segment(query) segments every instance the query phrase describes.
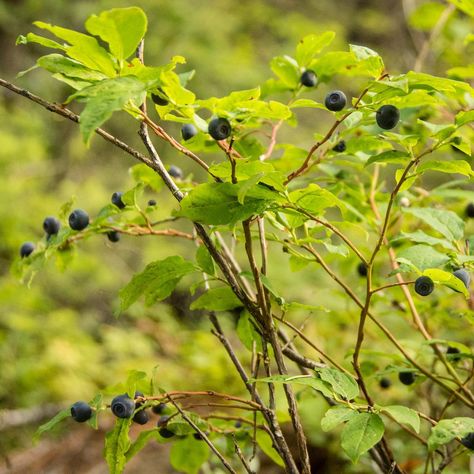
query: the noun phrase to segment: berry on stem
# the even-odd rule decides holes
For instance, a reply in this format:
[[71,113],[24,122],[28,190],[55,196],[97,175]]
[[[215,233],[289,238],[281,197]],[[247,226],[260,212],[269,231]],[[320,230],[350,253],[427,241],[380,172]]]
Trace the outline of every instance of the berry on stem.
[[339,152],[344,152],[346,149],[346,144],[344,140],[340,140],[333,148],[334,151]]
[[192,124],[184,124],[181,129],[181,133],[183,140],[187,141],[188,140],[195,136],[198,132],[197,128]]
[[468,218],[474,218],[474,203],[470,202],[472,203],[468,203],[465,209],[465,213]]
[[359,276],[364,277],[368,276],[367,275],[367,266],[364,262],[360,262],[357,267],[357,271],[359,275]]
[[434,288],[434,283],[432,279],[426,276],[420,276],[420,277],[416,279],[414,287],[415,291],[415,292],[421,296],[427,296],[433,292]]
[[459,279],[463,282],[467,289],[469,289],[470,281],[471,279],[469,274],[465,269],[461,268],[453,272],[453,275]]
[[59,220],[54,217],[45,217],[43,224],[43,228],[49,238],[49,236],[54,235],[58,233],[60,228],[60,224]]
[[392,129],[396,126],[399,121],[400,117],[400,113],[398,108],[392,105],[383,105],[377,110],[376,115],[376,121],[378,126],[383,129],[387,130]]
[[414,383],[415,379],[415,375],[413,372],[409,371],[401,371],[403,372],[399,372],[398,377],[401,383],[405,385],[411,385]]
[[75,209],[69,216],[69,225],[72,230],[80,231],[84,229],[88,226],[89,222],[89,216],[84,210],[80,209]]
[[231,135],[232,130],[230,122],[225,118],[215,118],[209,122],[208,128],[208,132],[212,138],[218,141],[223,140],[227,138]]
[[150,199],[147,204],[147,205],[151,207],[156,206],[157,203],[156,200],[152,199]]
[[312,70],[307,70],[302,73],[300,80],[301,84],[307,87],[314,87],[317,83],[317,78],[316,73]]
[[332,91],[327,94],[325,101],[325,105],[328,110],[333,111],[339,111],[343,109],[346,105],[347,100],[345,94],[341,91]]
[[24,242],[20,248],[20,254],[21,258],[24,258],[29,256],[35,249],[35,244],[31,242]]
[[174,436],[176,434],[166,428],[160,428],[159,431],[160,436],[163,438],[168,439]]
[[470,450],[474,450],[474,432],[472,432],[470,433],[461,439],[461,444]]
[[451,356],[449,357],[452,361],[456,362],[460,360],[461,358],[459,355],[461,351],[457,348],[452,346],[448,346],[446,353]]
[[133,417],[133,421],[138,424],[143,425],[145,425],[149,420],[149,416],[146,410],[141,410],[137,412],[136,412],[134,416]]
[[379,382],[379,386],[383,389],[387,389],[391,386],[391,382],[388,378],[382,377]]
[[81,423],[85,422],[91,418],[92,414],[92,409],[89,404],[83,401],[77,401],[72,405],[70,410],[71,416],[74,420]]
[[122,209],[126,207],[125,203],[122,200],[123,193],[121,192],[114,192],[111,197],[111,202],[120,209]]
[[157,105],[161,106],[165,106],[170,102],[164,97],[165,95],[164,91],[160,88],[159,88],[156,94],[154,93],[151,94],[151,98],[153,102]]
[[120,239],[120,233],[117,231],[109,231],[108,233],[107,231],[107,236],[108,240],[114,243],[118,242]]
[[183,171],[178,167],[173,165],[168,169],[168,173],[173,177],[178,179],[182,179],[183,177]]
[[154,405],[152,408],[153,413],[160,415],[166,410],[167,406],[165,403],[159,403],[158,405]]
[[135,404],[133,400],[126,394],[116,396],[111,403],[111,408],[112,412],[116,417],[121,418],[129,418],[132,416],[135,409]]

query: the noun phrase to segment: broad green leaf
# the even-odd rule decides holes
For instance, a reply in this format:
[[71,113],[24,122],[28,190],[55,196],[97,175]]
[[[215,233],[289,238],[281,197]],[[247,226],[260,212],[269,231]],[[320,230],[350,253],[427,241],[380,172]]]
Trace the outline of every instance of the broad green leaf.
[[384,425],[382,420],[379,415],[372,413],[360,413],[350,419],[344,428],[341,435],[341,445],[344,451],[355,464],[361,455],[365,453],[381,440],[384,432]]
[[375,163],[385,163],[406,164],[410,160],[410,156],[408,153],[396,150],[389,150],[373,156],[369,158],[365,164],[365,166]]
[[428,245],[418,244],[402,250],[398,254],[398,261],[402,262],[402,259],[407,260],[418,269],[423,270],[430,268],[441,267],[447,263],[450,259],[448,256],[435,250],[435,249]]
[[[184,436],[195,433],[195,429],[185,420],[181,414],[172,417],[166,426],[172,432],[179,436]],[[206,431],[208,428],[208,424],[201,418],[197,415],[189,412],[185,412],[186,417],[192,421],[201,431]]]
[[284,467],[284,463],[277,451],[273,447],[273,443],[269,435],[266,431],[258,429],[256,433],[256,441],[261,450],[274,462],[279,466]]
[[459,125],[459,127],[463,125],[474,121],[474,110],[471,110],[467,111],[462,111],[458,113],[457,114],[455,118],[455,122],[458,127]]
[[149,441],[154,440],[160,442],[161,438],[159,435],[157,428],[141,431],[135,440],[130,446],[125,455],[127,463],[129,461],[137,454],[147,445]]
[[121,474],[123,471],[127,462],[126,453],[129,449],[131,444],[129,437],[129,430],[132,422],[132,418],[121,419],[123,418],[117,418],[113,429],[106,434],[105,443],[104,456],[108,466],[110,474]]
[[357,383],[355,379],[345,373],[333,368],[322,368],[317,370],[321,379],[329,384],[334,392],[340,396],[347,400],[353,399],[359,395],[359,388]]
[[474,0],[448,0],[449,2],[453,4],[460,10],[466,14],[472,17],[474,17]]
[[99,45],[98,41],[94,37],[72,30],[37,21],[34,25],[42,29],[49,31],[58,37],[69,43],[65,51],[68,56],[80,62],[85,66],[95,70],[103,72],[107,76],[111,77],[116,75],[115,66],[111,57],[107,51]]
[[226,287],[211,288],[193,302],[190,306],[190,310],[203,309],[213,311],[223,311],[230,310],[235,308],[242,307],[242,303],[235,295],[230,287],[224,286]]
[[416,433],[419,433],[420,427],[420,419],[418,413],[414,410],[404,406],[396,405],[382,407],[381,410],[387,413],[393,417],[396,421],[402,424],[408,425],[412,427]]
[[352,418],[357,415],[357,412],[347,407],[343,406],[335,406],[328,409],[325,414],[321,421],[321,429],[326,432],[331,430],[340,424],[348,421]]
[[441,420],[436,426],[432,428],[431,433],[428,439],[428,447],[430,451],[434,451],[439,447],[450,442],[457,437],[461,438],[474,431],[474,418],[461,417],[451,419]]
[[134,275],[130,282],[123,288],[119,292],[121,303],[121,311],[128,309],[140,296],[145,295],[147,304],[162,300],[171,294],[178,283],[184,276],[193,272],[196,270],[193,264],[185,260],[179,256],[172,256],[163,260],[150,263],[146,267],[141,273]]
[[261,350],[262,344],[261,337],[251,320],[251,315],[245,310],[241,312],[238,321],[236,331],[238,336],[240,340],[247,350],[252,351],[254,342],[257,348],[257,350]]
[[288,56],[278,56],[273,58],[270,64],[272,70],[277,77],[287,86],[291,89],[295,89],[299,83],[300,77],[298,65],[294,59]]
[[183,472],[187,474],[198,474],[202,465],[207,461],[210,453],[209,445],[201,440],[197,440],[191,436],[187,436],[173,443],[170,453],[170,461],[173,468],[180,472]]
[[49,48],[61,50],[66,52],[66,47],[63,45],[55,41],[38,35],[34,33],[29,33],[25,36],[21,35],[17,38],[16,43],[17,45],[31,43],[36,43]]
[[243,184],[219,183],[206,183],[196,186],[181,202],[181,209],[178,214],[197,222],[214,225],[234,224],[239,221],[245,220],[253,215],[261,214],[272,202],[281,199],[277,193],[268,189],[263,186],[257,185],[247,191],[244,206],[239,202],[237,196]]
[[289,196],[292,203],[301,208],[317,216],[322,214],[324,210],[330,207],[338,206],[343,208],[345,206],[336,196],[326,189],[324,189],[315,184],[310,184],[308,187],[291,192]]
[[70,408],[67,408],[57,413],[54,417],[47,422],[41,425],[37,430],[34,436],[35,439],[37,439],[44,433],[49,431],[53,428],[63,420],[71,416]]
[[306,36],[300,40],[296,48],[296,60],[301,67],[306,67],[314,57],[316,55],[324,48],[330,44],[333,40],[335,36],[335,33],[331,31],[327,31],[319,35],[311,34]]
[[359,68],[363,71],[368,73],[375,78],[377,78],[381,75],[385,68],[383,61],[379,54],[367,47],[355,45],[350,44],[350,50],[355,56],[358,61],[361,61]]
[[458,215],[451,211],[429,208],[416,208],[404,208],[403,212],[412,215],[425,222],[449,240],[454,241],[462,239],[464,234],[464,222]]
[[134,398],[136,389],[137,383],[138,382],[146,378],[147,374],[145,372],[136,370],[131,370],[128,375],[126,383],[126,392],[130,398]]
[[87,422],[87,424],[91,427],[96,430],[98,429],[98,414],[101,409],[103,409],[103,397],[102,393],[98,393],[89,403],[92,409],[93,408],[91,417]]
[[78,78],[89,82],[100,81],[107,78],[103,73],[88,68],[76,61],[60,54],[52,54],[40,57],[37,61],[38,66],[52,73],[59,73],[68,77]]
[[445,248],[449,250],[456,250],[452,243],[446,240],[433,237],[427,234],[421,230],[417,230],[417,231],[410,233],[405,232],[401,232],[399,239],[394,239],[394,241],[401,239],[406,239],[412,242],[426,244],[433,246],[436,245],[440,245]]
[[141,8],[135,7],[117,8],[102,12],[98,15],[91,15],[87,20],[85,24],[87,31],[93,35],[99,37],[104,41],[109,44],[109,48],[112,54],[120,60],[126,59],[136,51],[138,45],[145,34],[147,29],[147,17]]
[[445,173],[457,174],[461,174],[467,176],[472,176],[473,172],[468,162],[463,160],[449,161],[445,161],[434,160],[430,161],[426,161],[420,164],[416,171],[420,173],[428,170],[433,171],[437,171]]
[[129,173],[134,180],[138,184],[143,184],[148,186],[155,191],[160,191],[163,187],[163,182],[159,175],[152,169],[148,166],[144,164],[140,163],[140,164],[135,165],[129,169]]
[[464,283],[458,278],[452,274],[452,273],[437,269],[427,269],[423,271],[423,275],[428,277],[432,279],[434,283],[442,284],[449,287],[458,292],[463,293],[466,298],[469,298],[469,292]]
[[200,245],[196,252],[196,261],[198,265],[203,271],[209,275],[215,275],[215,268],[214,261],[206,247],[204,245]]
[[327,110],[325,106],[322,104],[315,101],[311,99],[297,99],[288,106],[292,109],[295,108],[316,108],[324,110]]
[[137,79],[130,76],[102,80],[98,83],[77,92],[68,98],[69,101],[75,98],[87,100],[86,105],[80,116],[80,127],[84,142],[88,144],[94,131],[110,118],[115,111],[121,110],[132,101],[135,106],[140,106],[146,98],[146,92],[145,85]]

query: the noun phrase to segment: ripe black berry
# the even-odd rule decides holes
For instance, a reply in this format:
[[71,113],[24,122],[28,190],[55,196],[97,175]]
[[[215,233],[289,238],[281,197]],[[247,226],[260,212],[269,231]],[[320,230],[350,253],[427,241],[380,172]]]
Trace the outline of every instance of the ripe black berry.
[[166,426],[167,423],[170,418],[170,416],[166,415],[160,417],[157,422],[157,427],[161,427]]
[[395,127],[399,121],[400,117],[400,113],[397,107],[390,105],[384,105],[379,108],[376,113],[376,121],[379,127],[383,129],[387,130],[391,129]]
[[178,179],[182,179],[183,177],[183,171],[178,167],[173,165],[168,169],[168,173],[173,177]]
[[466,206],[465,211],[465,213],[467,217],[472,218],[474,218],[474,203],[470,203]]
[[307,70],[303,72],[301,76],[300,81],[304,86],[309,87],[314,87],[317,83],[317,77],[314,71],[312,70]]
[[468,272],[464,269],[462,268],[453,272],[453,275],[462,281],[465,285],[467,289],[469,289],[470,281],[470,276]]
[[470,433],[461,439],[461,441],[460,441],[462,445],[471,450],[474,450],[474,432],[472,432]]
[[114,192],[111,197],[111,202],[120,209],[122,209],[126,207],[125,203],[122,200],[123,193],[121,192]]
[[117,231],[109,231],[108,233],[107,231],[107,236],[108,240],[115,243],[119,241],[120,239],[120,233]]
[[365,263],[361,262],[360,262],[357,267],[357,271],[359,275],[359,276],[363,277],[367,276],[367,266]]
[[157,203],[156,200],[152,199],[150,199],[147,204],[147,205],[151,207],[156,206]]
[[422,296],[427,296],[433,292],[434,288],[434,283],[431,278],[430,278],[426,276],[420,276],[420,277],[416,279],[414,289],[415,287],[415,292]]
[[31,242],[26,242],[24,243],[23,243],[20,249],[20,254],[21,258],[23,258],[27,257],[33,252],[35,248],[35,244]]
[[334,151],[339,152],[344,152],[346,149],[346,144],[344,140],[340,140],[333,148]]
[[153,413],[158,414],[162,414],[166,409],[167,405],[164,403],[159,403],[158,405],[154,405],[152,408]]
[[159,428],[159,433],[162,438],[166,438],[167,439],[173,437],[175,434],[171,431],[166,428],[161,428],[160,430]]
[[158,90],[158,94],[151,94],[151,98],[153,102],[157,105],[161,106],[165,106],[170,102],[163,96],[165,96],[164,92],[160,87]]
[[379,386],[383,389],[387,389],[391,386],[391,382],[388,378],[382,377],[379,382]]
[[448,357],[453,361],[455,362],[459,361],[461,357],[459,356],[460,352],[460,351],[458,348],[450,346],[448,346],[446,353],[452,356]]
[[119,395],[114,398],[111,403],[111,408],[112,412],[116,417],[121,418],[129,418],[132,416],[135,409],[135,404],[133,400],[129,398],[127,394],[122,394],[124,395]]
[[190,139],[195,136],[198,132],[197,128],[192,124],[184,124],[181,129],[181,134],[183,139],[186,141]]
[[232,131],[230,122],[224,118],[216,118],[211,120],[208,126],[208,132],[212,138],[218,141],[226,139],[230,136]]
[[413,372],[409,371],[402,371],[404,372],[399,372],[398,377],[401,383],[405,385],[410,385],[414,383],[415,379],[415,375]]
[[237,420],[234,425],[236,429],[237,428],[241,428],[242,426],[242,422],[239,420]]
[[85,422],[91,418],[92,414],[92,408],[85,402],[81,401],[77,401],[72,405],[70,410],[71,416],[75,421],[80,422]]
[[75,209],[69,216],[69,225],[71,229],[75,230],[80,231],[84,229],[88,226],[89,222],[89,216],[84,210],[80,209]]
[[47,235],[49,236],[57,234],[60,228],[60,224],[59,220],[54,217],[46,217],[43,223],[43,228]]
[[346,103],[346,98],[345,94],[341,91],[332,91],[327,94],[325,101],[325,105],[328,110],[333,111],[340,111],[345,107]]
[[143,425],[145,425],[149,420],[149,416],[146,410],[141,410],[137,412],[136,412],[134,416],[133,417],[133,421],[138,424]]

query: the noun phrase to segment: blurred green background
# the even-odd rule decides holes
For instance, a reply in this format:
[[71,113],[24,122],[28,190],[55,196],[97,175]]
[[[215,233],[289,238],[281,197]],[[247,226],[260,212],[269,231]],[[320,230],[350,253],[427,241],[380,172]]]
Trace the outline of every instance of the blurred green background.
[[[76,205],[93,215],[108,202],[113,191],[129,189],[133,183],[127,172],[133,160],[96,136],[89,150],[83,146],[77,126],[53,115],[25,99],[0,90],[0,407],[9,410],[51,403],[66,404],[78,399],[89,399],[97,390],[125,379],[128,370],[134,368],[150,372],[158,364],[158,378],[165,389],[225,388],[228,392],[242,390],[238,379],[229,371],[225,355],[209,331],[195,331],[208,325],[185,310],[188,298],[185,292],[175,295],[173,301],[147,308],[138,305],[119,319],[114,318],[118,290],[149,261],[175,254],[193,254],[194,246],[164,237],[125,237],[117,244],[98,238],[82,243],[65,272],[60,261],[53,261],[37,275],[30,287],[21,284],[9,271],[23,241],[42,239],[42,221],[46,215],[57,215],[62,204],[74,196]],[[39,69],[17,80],[15,74],[32,66],[43,50],[33,45],[15,46],[15,37],[33,30],[32,23],[35,19],[80,30],[88,15],[113,7],[136,5],[142,7],[150,18],[146,44],[146,62],[151,65],[165,63],[174,55],[184,55],[188,62],[181,70],[197,70],[190,87],[199,97],[218,96],[240,88],[251,88],[272,76],[268,63],[275,54],[292,54],[297,41],[306,34],[334,30],[338,35],[333,49],[345,49],[347,42],[366,45],[382,54],[390,74],[412,69],[423,42],[448,6],[443,2],[425,2],[417,0],[317,0],[298,2],[291,0],[176,0],[170,1],[142,0],[41,0],[0,0],[0,76],[55,102],[67,98],[69,90]],[[424,64],[424,71],[443,75],[449,67],[466,65],[473,51],[465,48],[462,41],[473,25],[467,16],[455,11],[432,43]],[[277,283],[296,299],[310,300],[321,278],[306,272],[277,276]],[[0,457],[13,449],[30,446],[33,425],[1,432]],[[120,114],[105,127],[140,150],[136,122]],[[282,131],[294,143],[308,144],[309,133],[324,127],[309,115],[302,115],[300,128]],[[197,173],[193,163],[158,143],[159,150],[167,164],[178,164],[187,173]],[[175,204],[163,193],[158,196],[157,217],[165,216]],[[335,318],[342,332],[355,308],[337,308],[345,313]],[[308,423],[314,443],[319,442],[317,413]],[[323,322],[318,331],[335,331],[333,326]],[[325,94],[325,89],[313,92],[320,101]],[[277,255],[274,263],[278,265],[287,256]],[[178,127],[173,123],[168,128],[176,134]],[[330,352],[331,341],[324,343]]]

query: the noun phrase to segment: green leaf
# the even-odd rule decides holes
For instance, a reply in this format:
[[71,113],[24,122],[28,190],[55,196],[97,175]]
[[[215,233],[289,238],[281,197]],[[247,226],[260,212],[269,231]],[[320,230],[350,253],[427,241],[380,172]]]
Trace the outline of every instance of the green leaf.
[[121,311],[128,309],[140,296],[145,295],[147,304],[152,304],[156,301],[160,301],[169,296],[179,282],[184,276],[193,272],[196,270],[193,264],[185,260],[179,256],[172,256],[163,260],[150,263],[146,267],[141,273],[134,275],[130,282],[126,286],[120,290],[119,294],[121,302]]
[[471,176],[474,174],[468,162],[463,160],[449,161],[445,161],[433,160],[431,161],[426,161],[419,165],[417,169],[418,173],[424,172],[428,170],[433,171],[437,171],[445,173],[457,174],[461,174],[467,176]]
[[53,40],[40,36],[34,33],[29,33],[25,36],[21,35],[16,39],[16,45],[31,43],[36,43],[49,48],[61,50],[66,52],[66,47]]
[[88,144],[94,131],[110,118],[115,111],[122,110],[130,101],[136,106],[140,106],[146,98],[146,91],[145,84],[136,78],[129,76],[125,76],[101,81],[77,92],[68,98],[68,102],[73,99],[84,99],[87,101],[84,109],[80,115],[80,127],[84,142]]
[[292,109],[295,108],[316,108],[324,110],[328,109],[322,104],[315,101],[311,99],[297,99],[288,106]]
[[323,381],[313,376],[303,375],[289,376],[291,375],[275,375],[273,376],[256,379],[249,380],[258,382],[291,384],[308,386],[322,393],[326,396],[332,398],[333,394],[330,385]]
[[404,208],[403,210],[406,214],[410,214],[425,222],[449,240],[454,241],[462,239],[464,234],[464,222],[458,215],[451,211],[429,208]]
[[334,392],[342,397],[347,400],[353,399],[359,395],[359,388],[357,383],[355,379],[347,374],[336,369],[332,368],[323,368],[317,369],[321,379],[329,384]]
[[431,433],[428,439],[428,447],[430,451],[434,451],[439,447],[450,442],[457,437],[461,438],[474,431],[474,418],[461,417],[451,419],[441,420],[436,426],[432,428]]
[[87,424],[91,427],[96,430],[98,429],[98,415],[99,411],[103,408],[103,395],[99,392],[89,403],[92,409],[93,408],[91,417],[87,422]]
[[308,187],[291,192],[289,196],[291,201],[297,206],[316,215],[321,215],[326,208],[337,206],[344,208],[344,204],[333,194],[329,191],[315,184],[310,184]]
[[463,125],[474,121],[474,110],[471,110],[467,111],[462,111],[456,114],[455,121],[456,125],[460,127],[461,126]]
[[58,37],[66,41],[70,46],[66,46],[66,54],[73,59],[77,60],[85,66],[94,70],[100,71],[110,77],[116,76],[115,66],[111,57],[107,51],[99,45],[98,41],[94,37],[72,30],[37,21],[34,25],[42,29],[49,31]]
[[215,268],[214,261],[206,247],[204,245],[200,245],[196,252],[196,261],[198,265],[203,271],[209,275],[215,275]]
[[58,413],[51,419],[47,422],[41,425],[37,430],[34,436],[35,441],[44,433],[49,431],[66,418],[70,417],[71,413],[70,408],[65,408],[67,409],[62,410]]
[[134,399],[136,388],[137,382],[146,378],[147,374],[145,372],[136,370],[131,370],[128,375],[126,383],[126,392],[130,398]]
[[104,41],[109,44],[109,48],[112,54],[120,60],[126,59],[136,51],[138,45],[145,34],[147,29],[147,17],[141,8],[135,7],[117,8],[101,12],[99,16],[91,15],[87,20],[85,24],[87,31],[93,35],[99,37]]
[[192,436],[188,436],[173,443],[170,453],[170,461],[173,468],[180,472],[183,472],[187,474],[198,474],[202,465],[207,461],[210,453],[210,447],[203,441],[194,439]]
[[87,68],[79,62],[59,54],[52,54],[40,57],[37,61],[38,66],[52,73],[59,73],[68,77],[78,78],[89,82],[105,80],[107,76],[100,72]]
[[335,406],[328,409],[325,414],[321,421],[321,429],[326,432],[331,430],[340,424],[350,420],[352,418],[357,415],[357,412],[347,407],[343,406]]
[[236,297],[230,287],[224,286],[226,287],[211,288],[193,302],[190,306],[190,310],[201,309],[216,311],[224,311],[233,309],[238,307],[242,307],[241,301]]
[[272,70],[277,77],[287,86],[291,89],[295,89],[299,85],[300,75],[298,65],[294,59],[288,56],[277,56],[272,59],[270,65]]
[[466,14],[472,17],[474,17],[474,0],[448,0],[449,2],[453,4],[460,10]]
[[385,68],[383,61],[379,54],[367,47],[356,45],[350,44],[350,51],[353,53],[357,60],[361,62],[359,66],[360,70],[368,73],[377,79],[381,75]]
[[262,346],[261,336],[260,335],[252,322],[250,313],[245,310],[241,312],[238,321],[236,331],[239,338],[243,345],[250,351],[252,351],[254,342],[257,348],[257,350],[261,350]]
[[405,164],[409,161],[410,157],[408,153],[396,150],[389,150],[373,156],[369,158],[365,164],[365,166],[378,162],[382,163],[386,163]]
[[419,433],[420,427],[420,420],[419,416],[417,412],[407,407],[398,405],[394,405],[390,406],[384,407],[380,410],[389,414],[399,423],[411,426],[417,434]]
[[134,442],[130,446],[125,455],[126,459],[126,462],[128,462],[146,446],[151,439],[155,440],[159,442],[161,439],[158,432],[157,428],[141,431]]
[[261,214],[272,202],[281,199],[277,193],[266,188],[264,186],[256,185],[246,192],[245,205],[239,203],[237,196],[245,181],[237,184],[225,183],[207,183],[199,185],[190,192],[181,202],[181,209],[178,214],[194,221],[208,224],[217,225],[234,224],[239,221],[245,220],[253,215]]
[[[183,436],[195,433],[195,429],[185,420],[181,414],[172,417],[166,426],[172,432],[179,436]],[[187,418],[191,420],[201,431],[206,431],[208,428],[208,424],[201,418],[197,415],[189,412],[185,412]]]
[[397,261],[402,262],[402,259],[406,259],[417,268],[423,270],[435,267],[441,267],[451,259],[448,256],[437,251],[429,245],[418,244],[410,247],[399,252],[398,255]]
[[458,292],[463,293],[466,298],[469,298],[469,292],[464,283],[452,273],[437,269],[430,269],[423,270],[423,275],[428,277],[432,279],[434,283],[441,284],[446,286]]
[[427,234],[421,230],[417,230],[417,231],[410,233],[405,232],[401,232],[400,237],[393,240],[396,241],[401,239],[405,239],[411,242],[426,244],[433,246],[436,245],[440,245],[449,250],[455,250],[455,248],[450,242],[446,240],[433,237]]
[[126,453],[129,449],[131,444],[129,437],[129,430],[132,422],[132,418],[120,419],[122,418],[117,418],[115,422],[115,427],[106,434],[104,456],[109,468],[109,474],[121,474],[123,471],[127,462]]
[[424,31],[429,31],[433,29],[438,22],[446,7],[446,6],[440,3],[431,2],[427,2],[418,6],[410,15],[408,20],[410,25],[414,28]]
[[335,36],[335,33],[331,31],[327,31],[319,35],[311,34],[306,36],[300,40],[296,48],[296,60],[301,67],[306,67],[311,61],[318,53],[332,42]]
[[273,448],[273,444],[269,434],[265,431],[258,429],[256,433],[256,441],[261,450],[274,462],[279,466],[284,467],[284,463],[277,451]]
[[384,425],[382,420],[379,415],[372,413],[359,413],[350,419],[344,428],[341,435],[341,445],[344,451],[355,464],[358,461],[359,457],[373,447],[376,443],[380,441],[384,432]]

